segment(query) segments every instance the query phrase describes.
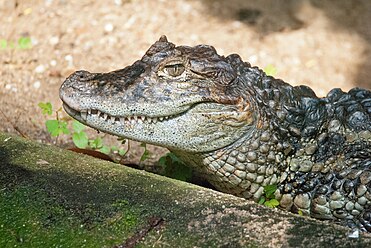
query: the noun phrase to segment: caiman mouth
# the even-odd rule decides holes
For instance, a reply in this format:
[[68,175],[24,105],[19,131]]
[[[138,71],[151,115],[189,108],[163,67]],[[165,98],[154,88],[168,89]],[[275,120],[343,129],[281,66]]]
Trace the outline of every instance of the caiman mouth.
[[95,118],[99,118],[103,121],[108,122],[112,124],[131,125],[135,124],[140,123],[150,124],[160,122],[174,118],[180,115],[184,112],[178,114],[166,116],[152,117],[142,115],[124,116],[113,116],[99,110],[95,109],[88,109],[79,111],[71,107],[65,103],[63,103],[63,107],[67,113],[83,123],[87,123],[88,116],[91,116]]

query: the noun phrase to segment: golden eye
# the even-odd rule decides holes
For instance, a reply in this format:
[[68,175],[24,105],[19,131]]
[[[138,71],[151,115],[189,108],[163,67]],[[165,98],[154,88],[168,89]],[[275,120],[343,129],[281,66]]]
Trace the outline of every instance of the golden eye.
[[169,76],[176,77],[182,75],[185,70],[185,68],[183,64],[175,64],[173,65],[168,65],[164,67],[164,72],[168,74]]

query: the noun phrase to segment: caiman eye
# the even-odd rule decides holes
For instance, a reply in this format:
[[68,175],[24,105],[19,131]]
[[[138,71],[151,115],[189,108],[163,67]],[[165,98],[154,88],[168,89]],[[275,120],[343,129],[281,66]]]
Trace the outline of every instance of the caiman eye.
[[172,65],[168,65],[164,67],[163,71],[170,76],[175,77],[180,76],[185,70],[185,68],[183,64],[174,64]]

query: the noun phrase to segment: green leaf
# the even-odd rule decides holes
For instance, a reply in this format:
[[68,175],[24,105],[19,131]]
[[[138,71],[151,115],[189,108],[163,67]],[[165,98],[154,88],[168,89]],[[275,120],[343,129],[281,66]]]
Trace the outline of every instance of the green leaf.
[[144,151],[140,159],[141,162],[145,161],[151,154],[148,150],[147,148],[147,144],[145,143],[141,143],[140,146],[144,148]]
[[87,147],[88,145],[88,137],[86,133],[82,131],[80,132],[74,132],[72,136],[72,139],[75,145],[79,148],[83,149]]
[[45,123],[48,131],[51,135],[52,136],[56,137],[63,133],[65,134],[69,134],[69,131],[67,127],[67,122],[60,121],[56,120],[47,120]]
[[142,162],[146,160],[147,160],[150,155],[150,153],[146,148],[141,156],[140,161]]
[[111,151],[110,147],[107,146],[104,146],[98,150],[103,153],[108,155],[108,153],[109,155]]
[[277,185],[275,184],[271,185],[268,185],[264,187],[265,196],[268,198],[273,198],[274,196],[274,194],[277,189]]
[[99,137],[95,138],[97,139],[91,140],[89,142],[89,146],[93,149],[99,149],[103,147],[103,142],[101,138]]
[[264,196],[261,196],[261,197],[258,202],[258,204],[262,204],[261,205],[265,203],[266,199]]
[[302,211],[303,210],[298,210],[298,214],[301,216],[303,216],[304,215]]
[[41,108],[43,114],[52,115],[53,111],[52,110],[52,104],[49,102],[43,103],[45,102],[41,102],[37,105]]
[[111,146],[111,150],[114,151],[118,151],[120,149],[116,146]]
[[266,66],[263,70],[268,76],[275,76],[277,73],[277,68],[276,68],[272,65],[270,64]]
[[165,169],[163,174],[168,177],[183,181],[190,181],[188,180],[192,178],[192,170],[187,166],[177,157],[172,153],[167,153],[167,154],[163,156],[158,160],[158,164]]
[[85,125],[76,120],[74,120],[72,124],[73,130],[78,133],[79,133],[85,129]]
[[6,49],[8,47],[8,43],[7,40],[3,39],[0,39],[0,49]]
[[271,199],[271,200],[264,202],[264,205],[268,207],[273,208],[277,207],[279,204],[278,200],[274,199]]
[[119,151],[118,151],[120,156],[125,156],[127,152],[128,151],[126,151],[123,149],[119,149]]
[[21,49],[30,49],[32,46],[31,38],[29,37],[22,37],[18,39],[18,47]]

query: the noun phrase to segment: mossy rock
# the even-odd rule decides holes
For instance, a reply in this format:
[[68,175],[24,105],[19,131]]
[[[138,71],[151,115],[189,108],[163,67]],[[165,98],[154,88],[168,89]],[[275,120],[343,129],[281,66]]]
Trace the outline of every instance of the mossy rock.
[[371,235],[362,233],[359,239],[349,238],[347,228],[281,211],[277,209],[271,209],[240,198],[206,189],[193,185],[64,150],[48,145],[44,145],[9,134],[0,133],[0,247],[135,247],[191,247],[327,247],[331,246],[344,247],[371,247]]

